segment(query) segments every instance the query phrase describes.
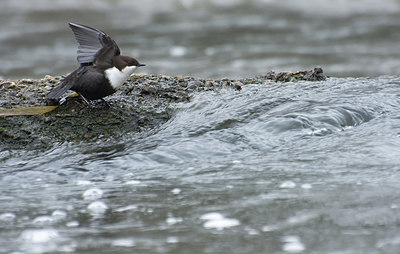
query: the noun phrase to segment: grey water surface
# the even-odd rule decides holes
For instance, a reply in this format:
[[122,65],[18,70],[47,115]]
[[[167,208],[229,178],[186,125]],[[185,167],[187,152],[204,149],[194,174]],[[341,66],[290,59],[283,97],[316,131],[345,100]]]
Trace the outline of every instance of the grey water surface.
[[330,75],[338,77],[392,75],[398,74],[400,53],[400,2],[396,0],[334,0],[198,0],[105,0],[89,1],[71,0],[67,1],[57,0],[1,0],[0,5],[0,75],[4,78],[41,78],[45,75],[59,75],[71,72],[76,68],[76,42],[67,24],[71,22],[86,24],[105,31],[117,41],[123,54],[134,56],[148,65],[141,72],[171,75],[187,75],[205,78],[226,77],[232,78],[249,77],[262,74],[273,69],[277,71],[293,71],[309,69],[319,65]]
[[[0,253],[247,253],[394,253],[400,253],[400,75],[399,39],[400,35],[400,3],[396,1],[260,1],[124,1],[87,1],[84,7],[81,1],[20,1],[2,1],[0,40],[0,75],[7,77],[41,77],[45,74],[64,74],[75,67],[75,44],[65,22],[77,20],[81,23],[94,24],[113,35],[124,52],[139,56],[149,67],[144,72],[173,75],[178,74],[206,77],[245,77],[263,73],[271,69],[301,70],[320,64],[328,75],[337,76],[322,82],[282,83],[244,86],[242,92],[229,89],[194,94],[189,102],[172,105],[174,114],[168,122],[149,132],[129,133],[117,140],[54,144],[53,148],[46,151],[4,150],[0,154]],[[117,18],[108,12],[111,5],[122,13]],[[132,28],[136,36],[125,33]],[[63,59],[48,59],[54,54]]]

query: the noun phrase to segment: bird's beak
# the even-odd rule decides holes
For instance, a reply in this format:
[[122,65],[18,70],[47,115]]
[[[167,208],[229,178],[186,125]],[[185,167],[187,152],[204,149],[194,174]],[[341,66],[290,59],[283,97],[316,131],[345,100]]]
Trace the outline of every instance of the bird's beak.
[[147,65],[146,64],[139,64],[138,67],[142,67]]

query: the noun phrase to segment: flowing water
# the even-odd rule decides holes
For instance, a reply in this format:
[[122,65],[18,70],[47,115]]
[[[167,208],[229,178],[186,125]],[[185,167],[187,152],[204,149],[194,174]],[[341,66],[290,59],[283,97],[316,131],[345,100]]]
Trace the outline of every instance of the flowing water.
[[277,71],[288,70],[293,71],[309,69],[319,65],[330,75],[343,77],[360,76],[395,75],[399,73],[400,43],[400,2],[396,0],[296,0],[141,0],[101,0],[93,1],[67,0],[35,0],[35,4],[30,0],[1,0],[0,7],[0,74],[3,78],[42,78],[45,74],[58,75],[68,73],[76,68],[76,50],[77,44],[67,24],[73,22],[90,25],[105,31],[117,41],[123,54],[134,56],[147,65],[142,72],[172,75],[180,74],[205,78],[212,77],[228,77],[232,78],[249,77],[267,72],[273,69]]
[[[400,3],[395,1],[335,1],[203,1],[164,1],[157,4],[153,1],[88,1],[88,7],[79,8],[80,1],[41,1],[38,5],[27,7],[28,1],[7,1],[1,16],[1,75],[8,77],[40,77],[46,73],[61,74],[74,68],[75,41],[65,25],[65,19],[98,24],[118,41],[123,51],[136,55],[148,65],[147,73],[183,74],[204,77],[247,77],[273,68],[297,70],[320,64],[329,75],[342,76],[379,76],[375,77],[331,78],[323,82],[304,82],[245,86],[241,92],[228,89],[194,94],[190,102],[173,105],[173,116],[168,122],[147,133],[127,133],[122,139],[106,142],[59,143],[47,151],[1,151],[0,156],[0,253],[309,253],[400,253],[400,77],[395,75],[400,71],[399,41],[400,35]],[[113,4],[126,11],[115,19],[105,11]],[[124,32],[130,29],[136,30],[134,38]],[[47,59],[54,54],[64,59]]]

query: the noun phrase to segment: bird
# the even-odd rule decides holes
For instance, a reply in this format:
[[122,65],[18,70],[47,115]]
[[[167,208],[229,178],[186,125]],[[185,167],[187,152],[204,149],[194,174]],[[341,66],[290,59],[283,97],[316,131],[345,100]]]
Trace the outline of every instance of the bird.
[[77,60],[80,65],[77,69],[62,79],[59,85],[51,90],[46,96],[49,99],[59,99],[68,89],[76,92],[83,98],[85,102],[89,104],[88,100],[94,100],[101,99],[116,92],[117,88],[121,86],[135,70],[139,67],[145,66],[145,64],[139,63],[137,59],[129,56],[121,55],[120,50],[116,42],[108,35],[102,31],[85,25],[73,23],[68,23],[79,45],[77,52]]

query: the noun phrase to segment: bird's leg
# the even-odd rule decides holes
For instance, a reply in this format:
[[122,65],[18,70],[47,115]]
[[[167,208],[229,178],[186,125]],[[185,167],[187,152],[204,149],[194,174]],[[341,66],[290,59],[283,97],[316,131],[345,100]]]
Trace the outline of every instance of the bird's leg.
[[87,106],[92,107],[92,106],[88,100],[82,95],[79,93],[78,93],[83,100],[85,102]]
[[110,108],[110,106],[108,102],[103,98],[101,98],[102,102],[108,107],[106,108]]

